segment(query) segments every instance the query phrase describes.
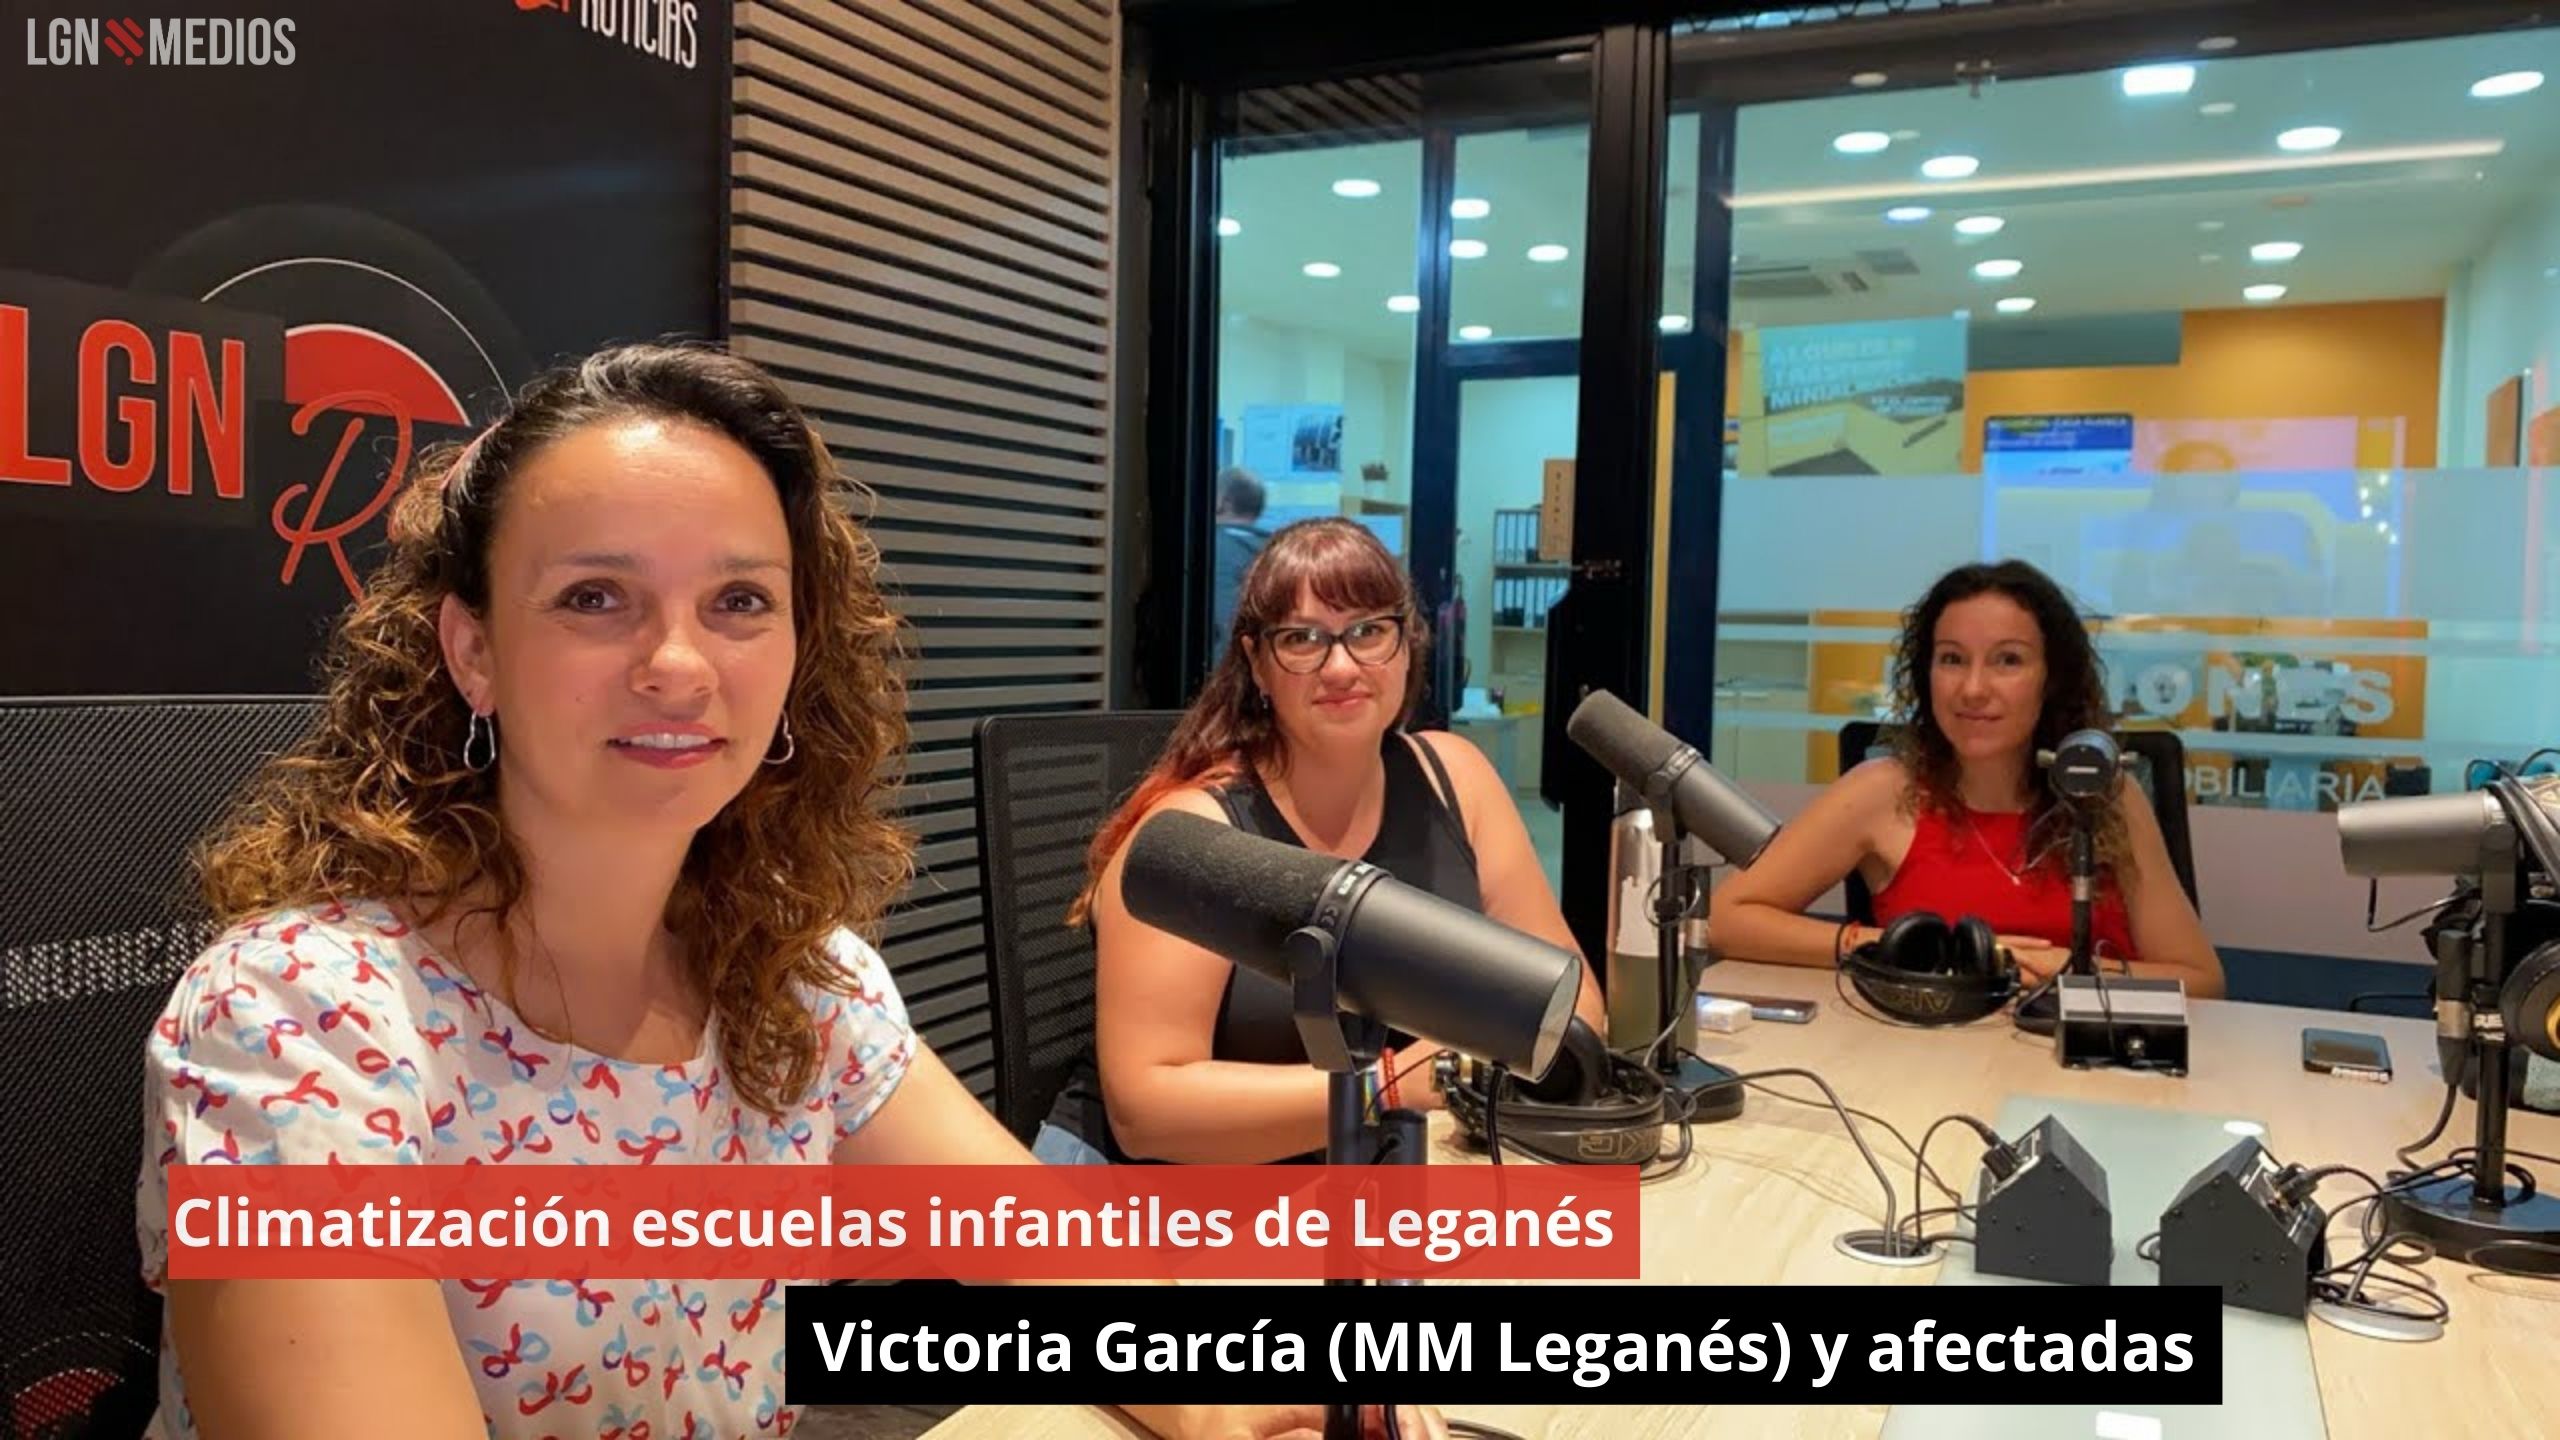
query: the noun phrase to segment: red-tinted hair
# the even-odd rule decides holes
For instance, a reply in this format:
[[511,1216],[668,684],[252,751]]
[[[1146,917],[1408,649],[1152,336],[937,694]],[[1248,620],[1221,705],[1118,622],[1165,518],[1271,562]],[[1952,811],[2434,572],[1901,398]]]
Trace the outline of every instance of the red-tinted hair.
[[1176,728],[1157,762],[1096,836],[1088,854],[1088,884],[1069,912],[1069,924],[1083,924],[1106,866],[1146,813],[1175,790],[1255,772],[1286,773],[1286,752],[1267,706],[1258,702],[1246,640],[1286,621],[1303,590],[1328,608],[1365,614],[1394,613],[1404,621],[1409,668],[1397,725],[1411,717],[1424,692],[1430,635],[1405,568],[1367,528],[1350,519],[1327,517],[1294,522],[1273,536],[1242,577],[1235,616],[1219,664]]

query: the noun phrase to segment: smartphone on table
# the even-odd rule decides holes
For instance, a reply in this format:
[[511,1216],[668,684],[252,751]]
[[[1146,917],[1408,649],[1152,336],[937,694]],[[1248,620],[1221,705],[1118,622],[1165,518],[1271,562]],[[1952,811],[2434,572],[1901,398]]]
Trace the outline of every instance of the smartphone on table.
[[2303,1031],[2303,1064],[2306,1071],[2387,1084],[2394,1076],[2386,1041],[2377,1034],[2307,1026]]

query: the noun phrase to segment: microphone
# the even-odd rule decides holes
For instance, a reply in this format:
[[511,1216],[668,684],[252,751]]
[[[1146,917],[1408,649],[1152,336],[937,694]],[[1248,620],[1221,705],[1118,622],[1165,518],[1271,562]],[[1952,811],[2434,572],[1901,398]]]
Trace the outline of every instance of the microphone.
[[2122,752],[2116,739],[2105,730],[2083,729],[2066,736],[2053,751],[2039,752],[2038,759],[2049,771],[2055,790],[2065,798],[2084,801],[2104,800],[2112,794],[2122,769]]
[[[2072,943],[2064,974],[2094,977],[2094,908],[2098,884],[2094,819],[2090,807],[2111,797],[2123,767],[2120,746],[2110,732],[2092,728],[2070,732],[2050,751],[2037,751],[2036,762],[2048,772],[2053,789],[2069,804],[2072,823],[2070,879]],[[2021,1029],[2033,1034],[2054,1034],[2061,1045],[2062,977],[2059,973],[2019,1006],[2013,1019]],[[2108,1051],[2112,1055],[2115,1037],[2111,1011],[2100,994],[2102,1013],[2107,1013]]]
[[1467,1056],[1500,1065],[1532,1081],[1546,1076],[1574,1013],[1583,962],[1580,956],[1390,876],[1377,867],[1262,838],[1195,814],[1168,810],[1144,822],[1131,842],[1121,882],[1124,902],[1133,917],[1296,990],[1295,960],[1311,941],[1333,948],[1336,1009],[1430,1039]]
[[1716,853],[1735,866],[1747,868],[1765,850],[1779,827],[1775,817],[1685,744],[1603,689],[1584,698],[1567,722],[1566,736],[1648,803],[1659,805],[1667,800],[1682,829],[1703,839]]

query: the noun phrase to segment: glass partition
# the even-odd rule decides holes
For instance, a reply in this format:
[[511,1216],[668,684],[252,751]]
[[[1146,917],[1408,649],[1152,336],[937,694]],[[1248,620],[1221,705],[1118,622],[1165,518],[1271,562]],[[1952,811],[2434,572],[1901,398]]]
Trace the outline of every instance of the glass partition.
[[2560,31],[2544,30],[2270,56],[2198,53],[2108,72],[1743,105],[1734,114],[1735,178],[1713,760],[1751,783],[1816,785],[1837,773],[1840,725],[1884,715],[1886,650],[1900,611],[1952,564],[2013,556],[2045,568],[2093,615],[2120,723],[2179,732],[2195,806],[2318,812],[2381,795],[2459,789],[2560,739],[2560,546],[2541,468],[2560,458],[2560,405],[2551,370],[2560,334],[2560,130],[2541,72],[2560,71]]

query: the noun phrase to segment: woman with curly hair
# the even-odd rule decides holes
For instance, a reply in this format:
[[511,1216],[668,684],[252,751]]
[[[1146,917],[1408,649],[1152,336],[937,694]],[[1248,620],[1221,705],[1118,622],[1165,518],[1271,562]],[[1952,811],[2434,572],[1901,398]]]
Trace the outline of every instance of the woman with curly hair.
[[[890,768],[906,743],[899,626],[879,591],[876,550],[839,508],[849,489],[806,419],[771,377],[750,363],[694,346],[632,346],[541,376],[469,446],[428,457],[397,504],[388,559],[331,638],[323,718],[306,740],[268,766],[208,845],[205,892],[227,929],[183,975],[146,1047],[149,1133],[136,1210],[148,1280],[168,1295],[156,1437],[782,1435],[794,1425],[782,1378],[778,1289],[755,1281],[169,1281],[167,1166],[192,1163],[675,1164],[1035,1163],[917,1036],[883,960],[863,939],[911,874],[912,842],[884,813]],[[1163,1436],[1273,1434],[1305,1418],[1287,1408],[1159,1407],[1137,1417]]]
[[[2037,568],[2015,561],[1960,566],[1944,575],[1906,616],[1892,665],[1900,713],[1895,755],[1866,761],[1835,782],[1782,830],[1756,863],[1720,886],[1712,901],[1711,931],[1717,951],[1732,958],[1829,967],[1905,913],[1979,917],[1992,928],[2028,983],[2039,983],[2066,965],[2072,931],[2068,867],[2071,819],[2033,761],[2074,731],[2109,725],[2100,662],[2084,623],[2060,588]],[[2148,799],[2128,776],[2096,817],[2101,889],[2092,917],[2093,950],[2105,971],[2183,980],[2191,996],[2223,993],[2222,965],[2175,873]],[[1836,925],[1802,913],[1854,869],[1873,893],[1876,925]]]

